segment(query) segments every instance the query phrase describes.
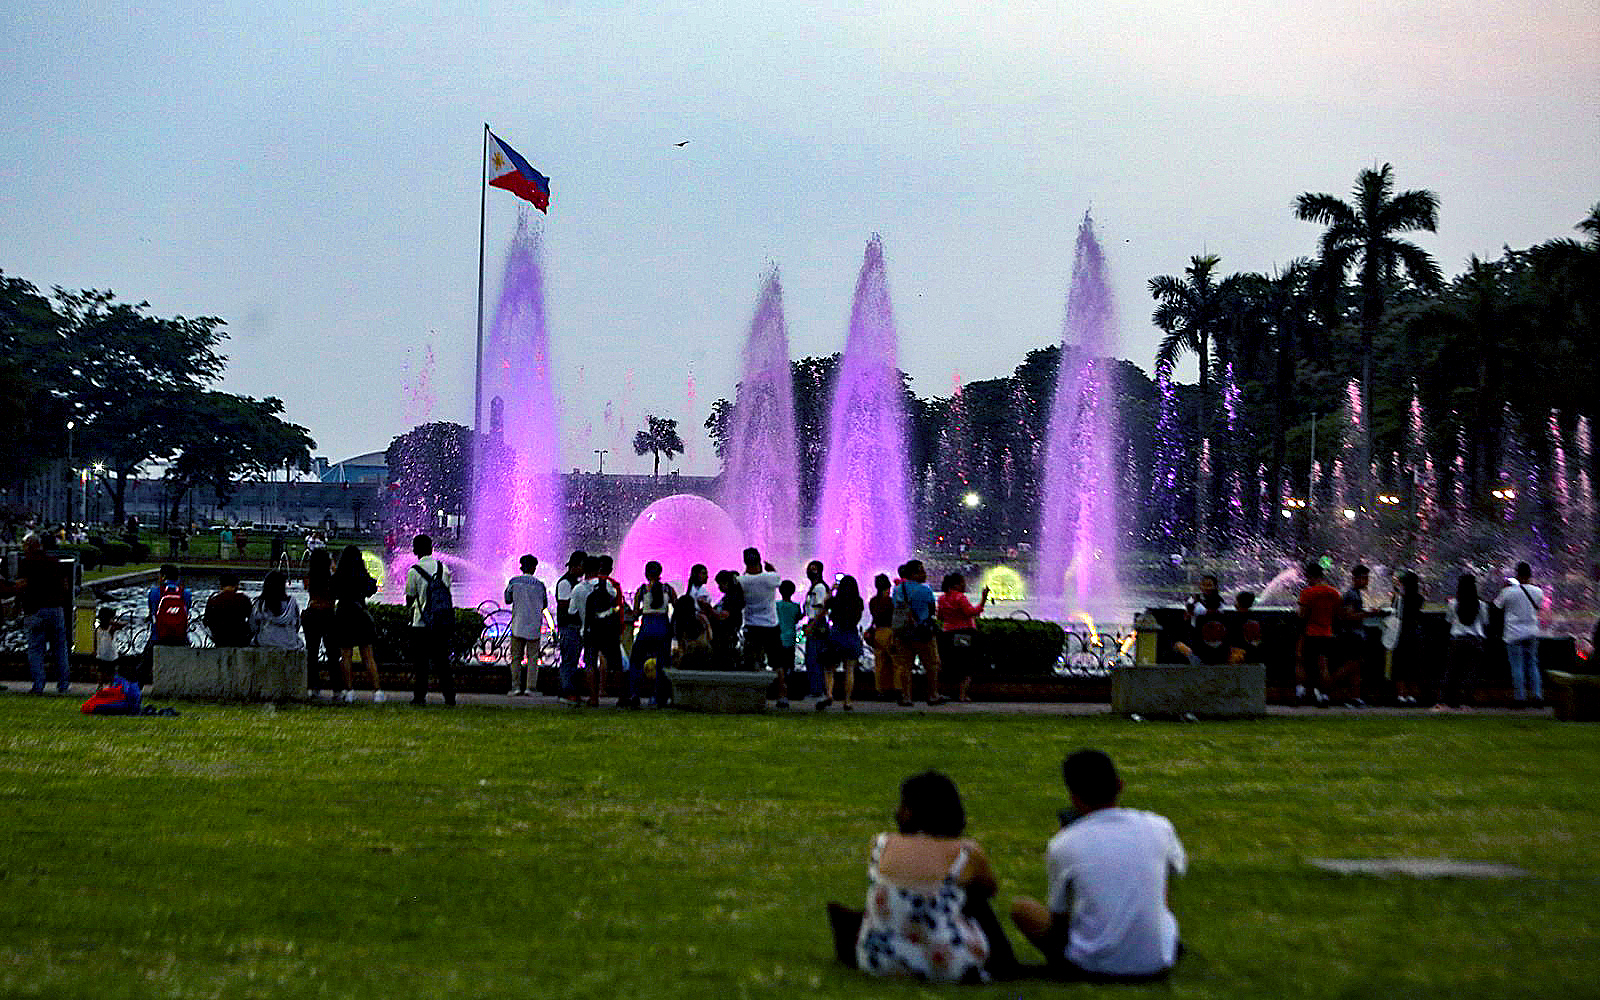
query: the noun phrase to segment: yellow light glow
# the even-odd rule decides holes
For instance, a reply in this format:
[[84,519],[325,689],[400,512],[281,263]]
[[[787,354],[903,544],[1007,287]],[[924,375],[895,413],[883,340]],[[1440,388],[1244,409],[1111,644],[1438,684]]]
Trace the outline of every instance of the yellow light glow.
[[985,571],[980,580],[980,588],[985,587],[989,589],[991,598],[997,600],[1022,600],[1026,595],[1025,582],[1021,574],[1014,569],[1004,565],[996,565]]

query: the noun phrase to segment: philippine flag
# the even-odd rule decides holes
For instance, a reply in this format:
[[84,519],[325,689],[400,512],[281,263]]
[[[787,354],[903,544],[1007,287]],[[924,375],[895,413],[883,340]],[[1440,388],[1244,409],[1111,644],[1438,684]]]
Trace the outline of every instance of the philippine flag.
[[547,213],[549,201],[549,180],[530,165],[527,160],[490,132],[489,137],[491,144],[488,157],[489,171],[489,185],[504,189],[531,203],[542,212]]

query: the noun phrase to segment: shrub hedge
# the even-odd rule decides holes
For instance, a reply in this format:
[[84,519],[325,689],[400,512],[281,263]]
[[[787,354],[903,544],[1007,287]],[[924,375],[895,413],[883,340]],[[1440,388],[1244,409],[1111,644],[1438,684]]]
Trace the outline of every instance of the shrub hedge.
[[1026,619],[999,619],[979,618],[978,623],[981,659],[989,663],[996,676],[1051,676],[1061,654],[1066,631],[1054,622]]
[[[369,602],[367,606],[373,618],[377,637],[374,654],[381,662],[403,662],[409,659],[409,631],[412,623],[411,612],[406,605]],[[464,656],[477,640],[483,628],[484,619],[476,610],[456,608],[454,636],[451,645],[452,655],[458,658]]]

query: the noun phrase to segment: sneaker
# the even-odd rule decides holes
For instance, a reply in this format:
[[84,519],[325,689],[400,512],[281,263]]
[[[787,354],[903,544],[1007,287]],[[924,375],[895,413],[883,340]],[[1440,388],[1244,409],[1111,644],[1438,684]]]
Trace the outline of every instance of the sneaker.
[[830,707],[833,701],[832,697],[824,697],[824,698],[816,702],[814,707],[817,712],[824,711]]
[[1307,700],[1307,695],[1306,688],[1302,685],[1296,685],[1294,692],[1294,697],[1296,705],[1304,705]]
[[381,704],[387,701],[386,693],[381,689],[375,691],[372,699],[374,704]]
[[342,693],[340,700],[346,704],[353,704],[355,701],[355,695],[353,690],[347,690]]
[[1313,688],[1313,700],[1317,708],[1328,708],[1332,702],[1326,693]]
[[1351,709],[1362,709],[1367,707],[1367,703],[1363,699],[1356,697],[1348,700],[1343,703],[1343,707]]

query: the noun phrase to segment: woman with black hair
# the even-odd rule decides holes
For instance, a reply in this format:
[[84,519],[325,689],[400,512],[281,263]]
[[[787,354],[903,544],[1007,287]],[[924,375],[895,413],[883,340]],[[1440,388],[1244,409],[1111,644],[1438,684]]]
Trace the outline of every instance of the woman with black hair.
[[670,621],[671,609],[678,599],[674,589],[661,581],[662,564],[652,559],[644,567],[646,582],[638,588],[634,596],[633,609],[639,625],[629,658],[630,668],[636,663],[642,668],[645,663],[653,659],[655,664],[655,679],[652,703],[655,707],[665,707],[670,697],[670,683],[666,675],[672,637]]
[[1400,590],[1396,598],[1395,611],[1400,617],[1400,631],[1391,666],[1391,678],[1395,687],[1397,705],[1404,707],[1416,707],[1419,703],[1418,697],[1423,651],[1423,621],[1421,613],[1423,601],[1418,574],[1407,570],[1399,576]]
[[[1008,974],[1016,963],[1010,945],[988,903],[997,886],[988,858],[976,841],[962,836],[966,819],[959,794],[952,780],[935,770],[908,777],[901,786],[896,833],[879,833],[874,839],[868,867],[870,882],[865,909],[855,940],[855,965],[873,975],[909,977],[938,982],[985,982],[993,972]],[[837,933],[846,910],[831,907]]]
[[297,602],[287,594],[285,572],[273,569],[265,577],[261,593],[253,603],[251,624],[256,646],[299,652],[303,645],[300,633],[300,616]]
[[822,657],[824,672],[825,698],[815,704],[818,711],[825,710],[833,701],[833,676],[835,667],[842,665],[844,672],[843,710],[853,710],[852,698],[856,671],[859,666],[863,646],[860,631],[860,622],[865,609],[856,579],[848,574],[841,577],[823,606],[828,626],[823,638]]
[[377,592],[378,585],[367,569],[361,550],[353,543],[343,549],[332,578],[332,588],[335,596],[334,629],[340,650],[340,664],[345,687],[343,701],[351,704],[355,700],[351,672],[353,653],[358,649],[371,681],[374,703],[386,702],[386,694],[381,688],[373,651],[375,625],[366,605],[367,599]]
[[676,601],[673,608],[672,629],[674,646],[673,665],[678,670],[703,670],[711,668],[712,654],[709,623],[695,598],[686,594]]
[[1480,599],[1474,577],[1470,574],[1460,574],[1455,595],[1448,603],[1448,617],[1450,628],[1450,643],[1445,669],[1439,683],[1440,707],[1452,709],[1464,706],[1468,700],[1466,696],[1479,670],[1485,637],[1484,629],[1488,619],[1488,605]]
[[348,681],[341,681],[337,666],[339,655],[334,629],[335,601],[331,555],[326,548],[310,549],[307,574],[303,582],[307,592],[307,606],[300,618],[305,637],[307,658],[307,677],[314,696],[317,692],[322,664],[326,663],[330,689],[335,700],[340,700],[348,686]]

